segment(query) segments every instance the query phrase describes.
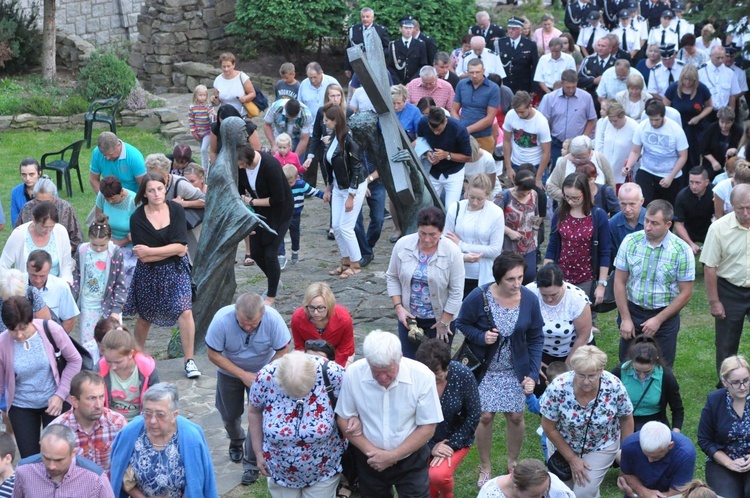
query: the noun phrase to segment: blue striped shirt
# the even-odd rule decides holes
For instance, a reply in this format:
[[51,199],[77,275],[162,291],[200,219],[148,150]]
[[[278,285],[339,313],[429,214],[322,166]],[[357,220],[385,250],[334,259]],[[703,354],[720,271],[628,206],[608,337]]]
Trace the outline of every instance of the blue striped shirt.
[[299,177],[292,188],[292,192],[294,200],[294,213],[301,213],[303,209],[305,197],[310,197],[315,196],[321,199],[323,198],[323,192],[313,187]]

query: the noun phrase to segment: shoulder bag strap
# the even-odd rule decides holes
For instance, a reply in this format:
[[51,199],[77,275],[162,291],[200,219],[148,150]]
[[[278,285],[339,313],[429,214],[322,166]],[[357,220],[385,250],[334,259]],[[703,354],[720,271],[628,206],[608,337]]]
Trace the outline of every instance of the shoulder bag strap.
[[634,413],[637,409],[641,403],[654,381],[654,380],[653,376],[652,376],[646,388],[641,395],[638,401],[634,407],[633,412]]
[[[456,201],[456,211],[454,221],[454,233],[457,226],[457,221],[459,213],[460,207],[460,201]],[[486,303],[486,295],[485,297],[485,305]]]
[[579,457],[582,458],[584,454],[585,448],[585,444],[587,440],[588,433],[588,429],[592,418],[593,418],[593,414],[598,404],[600,393],[601,395],[601,385],[602,381],[600,375],[599,382],[599,387],[595,401],[589,414],[584,433],[584,438]]
[[48,324],[49,320],[44,318],[43,323],[43,327],[47,338],[51,344],[53,348],[56,357],[58,357],[62,354],[51,334]]
[[330,380],[328,369],[329,360],[325,360],[322,366],[322,374],[326,391],[329,397],[331,406],[334,410],[337,403],[337,399],[333,392],[333,387]]

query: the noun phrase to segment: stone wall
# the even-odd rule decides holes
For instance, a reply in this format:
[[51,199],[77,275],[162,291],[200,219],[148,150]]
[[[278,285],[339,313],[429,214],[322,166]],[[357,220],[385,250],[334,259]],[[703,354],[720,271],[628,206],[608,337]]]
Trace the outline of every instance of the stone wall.
[[225,49],[232,46],[231,39],[225,33],[225,26],[234,19],[234,0],[147,0],[138,17],[138,38],[133,47],[129,61],[144,89],[154,93],[181,93],[186,91],[187,78],[185,72],[178,72],[183,76],[174,76],[176,63],[181,63],[205,60],[207,54]]
[[[137,34],[136,24],[142,7],[147,0],[58,0],[56,11],[56,29],[74,34],[98,46],[104,46],[116,41],[135,41]],[[21,0],[19,5],[26,10],[30,10],[32,5],[37,5],[39,10],[38,25],[41,30],[43,8],[41,0]]]
[[70,35],[58,29],[56,39],[57,67],[77,71],[83,67],[95,49],[94,45],[76,35]]

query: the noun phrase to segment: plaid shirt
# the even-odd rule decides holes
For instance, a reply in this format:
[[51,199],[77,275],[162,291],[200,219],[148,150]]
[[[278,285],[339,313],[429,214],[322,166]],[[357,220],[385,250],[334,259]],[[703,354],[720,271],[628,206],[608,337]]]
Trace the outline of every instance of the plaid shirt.
[[695,260],[691,250],[685,242],[669,231],[659,245],[653,248],[646,237],[644,230],[627,235],[624,239],[615,259],[615,267],[619,270],[629,272],[627,283],[627,297],[630,302],[645,309],[653,310],[663,308],[669,305],[679,293],[678,282],[695,281]]
[[17,468],[13,496],[19,498],[64,497],[93,498],[114,498],[114,494],[110,483],[105,473],[93,463],[81,457],[73,457],[70,467],[60,483],[54,482],[50,477],[42,461],[41,454],[37,454],[20,461]]
[[70,427],[77,437],[76,454],[92,461],[101,467],[109,479],[111,445],[119,432],[127,423],[125,417],[119,413],[103,407],[103,413],[90,432],[87,432],[79,425],[72,409],[62,414],[52,422]]
[[432,97],[435,102],[436,106],[445,108],[450,110],[455,96],[453,88],[447,81],[437,78],[435,85],[431,90],[426,88],[423,84],[421,78],[417,77],[406,85],[408,90],[409,99],[408,101],[414,105],[417,105],[421,98],[427,96]]

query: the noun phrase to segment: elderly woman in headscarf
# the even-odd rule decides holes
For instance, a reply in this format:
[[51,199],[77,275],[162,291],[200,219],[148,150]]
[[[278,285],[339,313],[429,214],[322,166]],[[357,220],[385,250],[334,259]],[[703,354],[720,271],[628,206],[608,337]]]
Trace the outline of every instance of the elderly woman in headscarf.
[[550,175],[546,187],[548,196],[559,203],[563,198],[562,186],[563,182],[568,175],[575,172],[577,167],[590,162],[596,169],[597,175],[595,181],[598,184],[608,184],[613,190],[615,187],[615,180],[608,160],[602,153],[593,150],[593,141],[587,136],[581,135],[571,140],[568,154],[559,158],[553,171]]
[[48,201],[54,204],[58,213],[58,223],[65,227],[70,240],[72,255],[75,256],[78,247],[83,241],[83,236],[81,228],[74,209],[71,204],[67,201],[58,197],[58,190],[56,185],[47,175],[43,175],[36,183],[33,190],[34,194],[34,198],[25,204],[16,221],[14,228],[32,221],[32,213],[35,206],[42,202]]

